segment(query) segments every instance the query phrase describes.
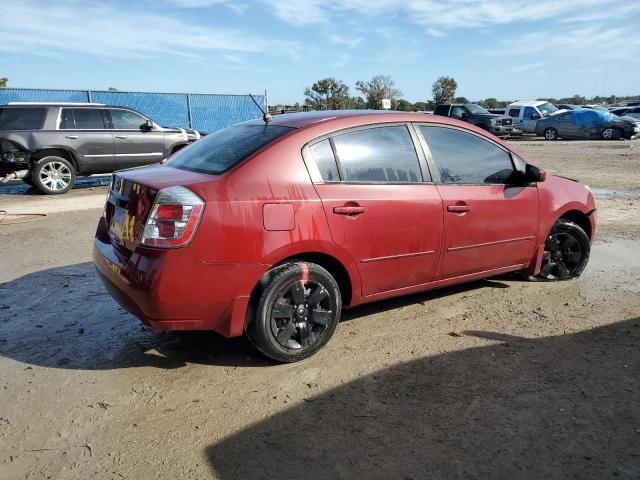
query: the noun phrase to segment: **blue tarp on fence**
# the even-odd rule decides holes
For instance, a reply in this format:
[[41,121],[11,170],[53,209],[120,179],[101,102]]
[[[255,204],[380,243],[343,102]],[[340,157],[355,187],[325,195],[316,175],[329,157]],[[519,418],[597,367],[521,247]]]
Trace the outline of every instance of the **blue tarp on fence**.
[[[261,117],[262,113],[248,95],[189,94],[185,93],[165,93],[83,90],[59,90],[4,88],[0,90],[0,105],[13,102],[90,102],[129,107],[146,115],[161,125],[170,127],[191,128],[204,132],[210,133],[240,122]],[[260,106],[265,106],[265,95],[253,95]]]

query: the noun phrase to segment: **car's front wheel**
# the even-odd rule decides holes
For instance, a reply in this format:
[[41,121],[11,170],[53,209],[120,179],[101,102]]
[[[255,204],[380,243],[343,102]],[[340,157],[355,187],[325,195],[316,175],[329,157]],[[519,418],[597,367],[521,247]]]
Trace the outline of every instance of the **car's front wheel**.
[[559,219],[552,229],[547,238],[539,277],[548,280],[565,280],[577,277],[583,272],[589,260],[590,248],[589,238],[585,231],[577,224],[564,219]]
[[339,286],[331,274],[324,268],[316,264],[304,262],[296,262],[277,267],[266,275],[261,286],[262,292],[249,327],[248,335],[253,344],[265,355],[279,362],[295,362],[313,355],[329,341],[338,324],[342,307]]
[[67,192],[74,186],[76,179],[76,174],[73,165],[66,159],[56,156],[47,156],[37,161],[32,168],[32,179],[35,187],[41,192],[45,194],[62,194]]
[[557,140],[558,138],[558,133],[556,129],[552,128],[547,128],[544,132],[544,137],[545,139],[550,141]]
[[619,133],[616,129],[612,127],[609,127],[604,130],[603,131],[601,135],[603,139],[607,140],[611,140],[619,138]]

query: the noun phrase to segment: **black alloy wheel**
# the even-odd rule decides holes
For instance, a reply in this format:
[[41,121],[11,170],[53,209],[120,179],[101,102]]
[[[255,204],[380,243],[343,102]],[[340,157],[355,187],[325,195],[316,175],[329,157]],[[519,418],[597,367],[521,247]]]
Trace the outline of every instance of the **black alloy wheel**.
[[582,228],[576,224],[561,218],[554,226],[546,240],[545,249],[539,276],[544,279],[551,280],[563,280],[578,277],[584,270],[588,262],[590,251],[589,238]]

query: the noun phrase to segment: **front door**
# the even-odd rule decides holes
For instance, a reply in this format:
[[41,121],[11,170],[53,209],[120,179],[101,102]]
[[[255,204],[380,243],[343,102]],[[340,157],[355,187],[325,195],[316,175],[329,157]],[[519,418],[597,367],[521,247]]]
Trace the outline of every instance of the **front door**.
[[535,133],[536,124],[538,119],[531,118],[535,115],[540,113],[533,107],[528,106],[524,108],[522,120],[522,131],[529,133]]
[[113,137],[118,168],[121,169],[150,164],[159,162],[165,157],[164,134],[158,129],[144,129],[147,119],[134,112],[122,109],[109,109]]
[[425,164],[419,161],[409,128],[405,124],[353,130],[321,141],[310,147],[311,155],[315,160],[325,182],[315,185],[323,205],[334,241],[346,250],[356,262],[362,278],[362,292],[365,296],[432,281],[436,273],[442,235],[442,202],[435,185],[422,181],[429,176]]
[[425,139],[440,181],[437,187],[443,201],[444,211],[444,237],[442,258],[437,275],[439,279],[454,277],[512,266],[528,264],[534,253],[538,230],[538,193],[536,185],[520,186],[508,185],[507,180],[515,169],[510,154],[501,147],[475,134],[454,128],[431,126],[420,126],[419,130]]

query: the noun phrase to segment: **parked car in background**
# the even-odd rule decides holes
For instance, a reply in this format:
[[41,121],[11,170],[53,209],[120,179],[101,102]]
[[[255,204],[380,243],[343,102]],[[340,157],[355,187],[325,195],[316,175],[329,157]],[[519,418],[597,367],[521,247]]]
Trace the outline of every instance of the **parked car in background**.
[[539,119],[544,118],[558,111],[554,105],[545,101],[521,101],[510,104],[505,110],[506,114],[512,118],[514,126],[526,133],[535,133],[536,129],[536,123]]
[[580,108],[580,106],[572,104],[556,104],[556,107],[560,110],[575,110],[579,108]]
[[618,107],[608,110],[613,114],[621,117],[625,115],[627,111],[631,110],[635,107]]
[[536,127],[536,135],[543,136],[546,140],[569,139],[596,139],[600,138],[609,140],[620,138],[630,139],[640,135],[640,122],[624,117],[618,117],[608,112],[602,112],[598,110],[580,109],[571,111],[566,111],[538,120]]
[[145,324],[161,330],[214,330],[230,338],[245,334],[261,352],[278,361],[291,362],[308,357],[325,345],[334,333],[344,307],[517,271],[547,279],[567,279],[579,276],[587,264],[596,226],[594,197],[588,188],[573,180],[545,174],[508,145],[475,125],[440,116],[398,112],[322,111],[277,115],[268,124],[255,120],[221,130],[180,151],[161,164],[114,173],[104,213],[99,221],[94,244],[94,263],[110,294]]
[[436,106],[433,114],[437,115],[459,119],[477,126],[499,137],[505,137],[513,134],[512,120],[509,116],[503,115],[493,114],[477,104],[441,104]]
[[161,127],[149,118],[129,108],[96,104],[60,103],[12,103],[0,106],[0,176],[7,178],[19,178],[46,194],[64,194],[73,187],[77,176],[112,172],[116,170],[159,162],[186,145],[199,139],[201,134],[194,130]]
[[633,118],[637,120],[640,120],[640,106],[638,107],[632,107],[628,108],[621,114],[616,111],[612,111],[611,113],[613,113],[619,116],[624,116]]

